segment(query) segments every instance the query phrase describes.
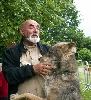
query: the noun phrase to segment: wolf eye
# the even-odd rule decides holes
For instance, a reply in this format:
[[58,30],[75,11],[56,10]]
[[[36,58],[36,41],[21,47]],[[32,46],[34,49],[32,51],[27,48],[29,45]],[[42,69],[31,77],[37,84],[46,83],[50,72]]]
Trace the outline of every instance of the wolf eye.
[[48,52],[51,53],[51,51]]

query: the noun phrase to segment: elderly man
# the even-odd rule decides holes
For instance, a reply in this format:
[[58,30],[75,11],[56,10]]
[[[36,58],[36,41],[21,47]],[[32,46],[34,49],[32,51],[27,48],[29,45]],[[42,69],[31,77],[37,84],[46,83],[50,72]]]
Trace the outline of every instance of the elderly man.
[[3,59],[2,68],[3,66],[3,72],[6,79],[8,83],[9,87],[9,92],[8,96],[10,97],[11,94],[15,94],[16,93],[20,94],[29,92],[35,95],[40,97],[45,98],[45,95],[43,90],[44,84],[44,78],[43,76],[49,73],[50,73],[51,69],[51,64],[47,62],[44,62],[40,63],[39,59],[40,57],[48,52],[50,47],[44,44],[40,43],[39,33],[40,26],[36,21],[32,20],[26,20],[22,25],[21,30],[20,28],[20,33],[22,36],[21,42],[18,44],[7,49],[4,54]]

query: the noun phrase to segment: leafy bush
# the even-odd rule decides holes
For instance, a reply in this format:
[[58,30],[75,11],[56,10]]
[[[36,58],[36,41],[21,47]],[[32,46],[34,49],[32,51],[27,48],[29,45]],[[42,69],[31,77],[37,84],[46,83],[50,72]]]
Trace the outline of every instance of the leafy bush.
[[84,48],[79,51],[78,52],[78,59],[82,59],[84,61],[91,61],[91,51],[86,48]]
[[3,53],[6,48],[7,47],[1,46],[0,47],[0,62],[1,64],[2,60]]

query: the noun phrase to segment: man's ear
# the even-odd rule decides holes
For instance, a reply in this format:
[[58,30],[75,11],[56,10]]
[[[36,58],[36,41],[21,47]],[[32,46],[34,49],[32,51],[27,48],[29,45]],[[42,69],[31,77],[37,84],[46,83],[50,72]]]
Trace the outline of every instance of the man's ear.
[[22,28],[20,30],[21,35],[24,36],[24,32]]

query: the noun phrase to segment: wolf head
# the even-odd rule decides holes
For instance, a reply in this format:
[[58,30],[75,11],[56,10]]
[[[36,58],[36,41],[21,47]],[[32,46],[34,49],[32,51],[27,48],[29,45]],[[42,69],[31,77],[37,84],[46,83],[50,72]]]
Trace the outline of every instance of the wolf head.
[[61,42],[59,43],[58,43],[53,46],[52,47],[47,54],[40,58],[40,60],[41,62],[46,61],[44,62],[48,61],[46,62],[51,62],[51,67],[54,69],[58,69],[64,71],[69,71],[67,70],[74,71],[76,70],[76,66],[75,68],[76,64],[75,56],[76,50],[76,43],[74,42]]

